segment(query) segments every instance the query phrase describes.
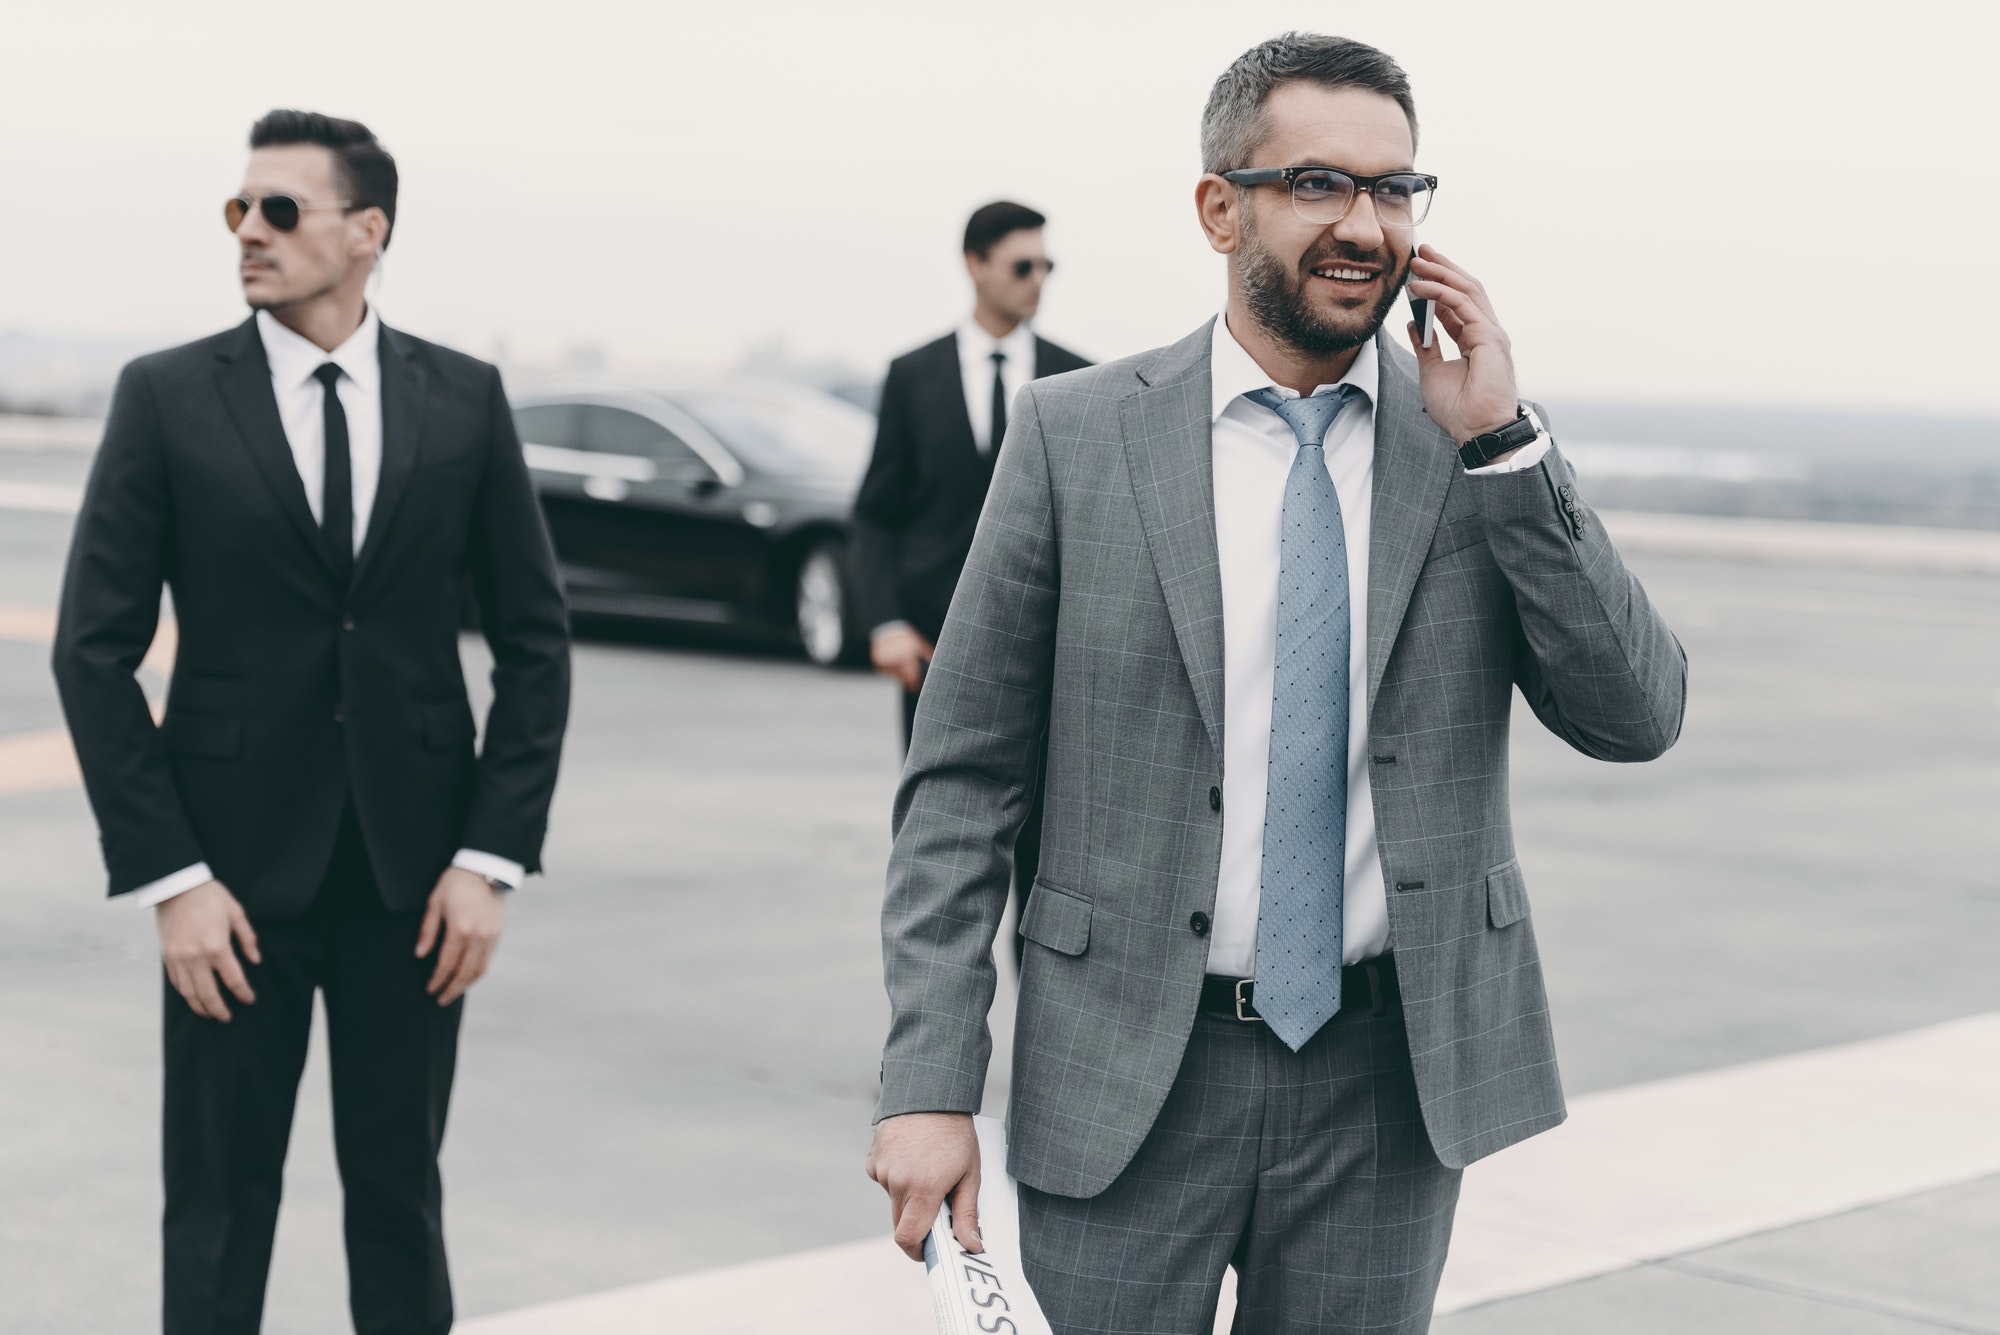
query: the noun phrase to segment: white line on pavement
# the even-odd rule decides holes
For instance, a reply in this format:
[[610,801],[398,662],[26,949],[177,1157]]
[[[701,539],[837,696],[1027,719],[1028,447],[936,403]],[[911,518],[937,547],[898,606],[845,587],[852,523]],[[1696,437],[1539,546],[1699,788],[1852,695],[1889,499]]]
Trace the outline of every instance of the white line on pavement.
[[2000,1011],[1907,1033],[1593,1094],[1575,1100],[1568,1124],[1473,1166],[1467,1173],[1453,1252],[1440,1300],[1441,1312],[1529,1291],[2000,1172]]
[[1766,564],[1799,565],[1917,573],[2000,574],[2000,532],[1990,531],[1712,516],[1610,510],[1599,513],[1610,536],[1623,552],[1691,556]]
[[0,736],[0,797],[68,787],[81,782],[80,770],[68,732],[60,727],[34,732]]
[[809,1330],[817,1335],[931,1335],[935,1328],[924,1268],[905,1257],[888,1238],[883,1238],[809,1251],[461,1322],[454,1328],[465,1335],[704,1335],[791,1335]]
[[74,515],[80,507],[83,491],[81,486],[0,480],[0,509],[5,509]]
[[73,452],[94,452],[102,436],[104,422],[97,419],[62,418],[9,414],[0,414],[0,449],[39,451],[62,450]]
[[[1578,1097],[1564,1126],[1483,1161],[1468,1171],[1438,1310],[1445,1312],[1607,1273],[1755,1233],[2000,1172],[2000,1011],[1902,1034]],[[823,1335],[923,1335],[933,1329],[924,1275],[884,1238],[745,1264],[465,1322],[465,1335],[554,1335],[585,1330],[597,1335],[775,1335],[809,1328]],[[1228,1295],[1217,1328],[1228,1329]]]

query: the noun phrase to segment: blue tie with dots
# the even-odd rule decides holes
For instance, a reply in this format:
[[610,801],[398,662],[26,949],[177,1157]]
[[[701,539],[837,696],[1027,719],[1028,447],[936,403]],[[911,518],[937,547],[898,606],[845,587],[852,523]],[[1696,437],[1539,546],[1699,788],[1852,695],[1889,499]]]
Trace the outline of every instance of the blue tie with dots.
[[1287,478],[1282,512],[1273,703],[1253,1004],[1277,1036],[1296,1052],[1340,1009],[1349,704],[1350,598],[1344,527],[1337,490],[1326,466],[1322,443],[1357,387],[1343,383],[1308,398],[1285,399],[1269,388],[1245,396],[1275,412],[1291,429],[1300,445]]

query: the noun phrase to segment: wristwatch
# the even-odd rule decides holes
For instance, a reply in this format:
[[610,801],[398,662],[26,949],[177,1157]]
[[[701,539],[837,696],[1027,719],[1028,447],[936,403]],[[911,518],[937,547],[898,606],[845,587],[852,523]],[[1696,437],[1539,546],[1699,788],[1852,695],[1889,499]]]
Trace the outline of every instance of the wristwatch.
[[496,892],[503,894],[513,891],[516,887],[511,883],[499,877],[480,872],[472,873],[486,883]]
[[1476,436],[1460,445],[1458,454],[1467,470],[1483,467],[1499,456],[1533,442],[1539,434],[1540,426],[1524,406],[1515,420],[1495,431]]

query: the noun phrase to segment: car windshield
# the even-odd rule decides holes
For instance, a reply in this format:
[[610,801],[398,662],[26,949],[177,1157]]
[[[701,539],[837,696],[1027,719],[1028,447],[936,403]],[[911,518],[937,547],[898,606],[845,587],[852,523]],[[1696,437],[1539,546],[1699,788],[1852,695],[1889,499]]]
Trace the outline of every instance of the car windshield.
[[876,427],[873,415],[844,401],[808,391],[768,395],[726,390],[693,390],[674,393],[673,399],[755,470],[794,477],[804,475],[846,486],[857,485],[868,463]]

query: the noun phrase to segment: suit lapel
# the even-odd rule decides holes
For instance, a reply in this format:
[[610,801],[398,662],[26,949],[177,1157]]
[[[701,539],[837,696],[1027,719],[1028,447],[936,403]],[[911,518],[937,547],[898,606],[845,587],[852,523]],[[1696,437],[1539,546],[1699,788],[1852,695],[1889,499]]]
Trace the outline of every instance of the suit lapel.
[[224,406],[261,478],[286,517],[321,566],[331,574],[332,567],[319,526],[313,517],[307,495],[279,413],[268,363],[254,318],[239,327],[238,336],[227,350],[218,354],[222,364],[216,372],[216,383]]
[[1145,387],[1120,403],[1124,447],[1142,524],[1204,725],[1218,754],[1222,747],[1223,699],[1223,610],[1215,525],[1210,412],[1209,324],[1137,371]]
[[1385,335],[1378,340],[1379,400],[1376,406],[1369,576],[1368,647],[1368,701],[1371,711],[1458,463],[1451,441],[1424,414],[1419,385]]
[[938,444],[948,452],[956,466],[975,473],[983,471],[990,475],[991,467],[979,452],[970,419],[970,411],[966,399],[958,338],[955,331],[938,345],[937,361],[932,371],[932,383],[938,398],[937,408],[941,415]]
[[382,371],[382,457],[377,488],[368,526],[353,572],[356,587],[380,553],[397,504],[403,495],[419,451],[425,399],[426,376],[413,342],[403,334],[385,326],[380,329],[379,354]]

